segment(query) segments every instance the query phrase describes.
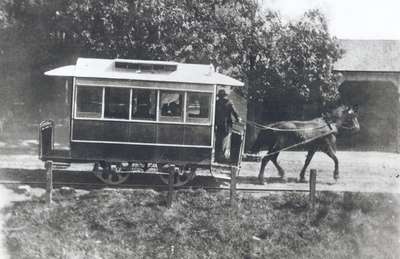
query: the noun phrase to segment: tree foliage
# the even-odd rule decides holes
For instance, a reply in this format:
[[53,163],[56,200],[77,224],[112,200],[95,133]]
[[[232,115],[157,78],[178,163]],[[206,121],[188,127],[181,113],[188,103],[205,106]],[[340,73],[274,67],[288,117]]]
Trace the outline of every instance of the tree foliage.
[[[334,100],[338,94],[332,72],[332,65],[341,54],[335,39],[329,35],[324,17],[317,11],[308,11],[301,20],[284,23],[277,13],[261,11],[257,0],[228,1],[224,0],[173,0],[3,0],[0,11],[0,51],[2,63],[8,69],[0,72],[12,78],[21,70],[20,60],[24,59],[23,71],[29,72],[30,85],[43,81],[42,75],[45,70],[58,65],[74,63],[78,56],[105,58],[118,58],[168,60],[198,63],[212,63],[225,73],[245,81],[247,88],[243,93],[248,95],[251,100],[265,103],[312,102],[322,103]],[[18,84],[10,79],[9,83]]]
[[263,75],[262,81],[257,84],[250,87],[251,92],[250,97],[256,98],[264,103],[265,110],[269,111],[269,117],[274,117],[273,114],[284,118],[297,117],[302,113],[302,105],[308,103],[315,103],[319,108],[314,112],[319,113],[324,107],[337,101],[338,97],[338,78],[332,71],[333,65],[338,59],[342,55],[342,51],[339,47],[337,40],[329,35],[327,25],[324,17],[318,10],[312,10],[305,13],[299,20],[283,23],[275,19],[272,28],[276,28],[272,31],[268,48],[265,52],[265,56],[258,58],[261,64],[259,64],[261,71],[255,71],[254,78]]

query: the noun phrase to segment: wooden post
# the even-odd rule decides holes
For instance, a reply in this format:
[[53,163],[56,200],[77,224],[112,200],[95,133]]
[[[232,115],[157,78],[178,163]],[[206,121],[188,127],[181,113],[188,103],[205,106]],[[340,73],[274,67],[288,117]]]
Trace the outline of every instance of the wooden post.
[[47,161],[45,162],[46,176],[46,201],[49,205],[50,204],[52,203],[52,199],[53,181],[53,162],[51,161]]
[[317,170],[315,169],[311,169],[310,172],[309,189],[310,187],[309,201],[310,199],[311,208],[313,209],[315,208],[316,196],[316,180]]
[[171,207],[173,198],[174,186],[173,187],[174,183],[175,167],[176,166],[171,166],[169,171],[168,186],[167,208]]
[[231,169],[231,174],[230,191],[230,201],[231,207],[234,207],[236,204],[236,180],[237,168],[234,166],[232,166]]

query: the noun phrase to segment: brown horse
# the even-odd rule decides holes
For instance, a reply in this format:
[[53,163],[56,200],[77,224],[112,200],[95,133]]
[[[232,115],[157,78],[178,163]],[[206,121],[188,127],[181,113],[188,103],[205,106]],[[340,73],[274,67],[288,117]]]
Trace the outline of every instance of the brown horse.
[[284,179],[285,173],[281,166],[278,164],[277,159],[281,150],[292,146],[303,146],[308,152],[304,165],[300,173],[300,181],[305,182],[305,172],[312,158],[316,151],[321,151],[325,153],[334,161],[335,165],[333,176],[336,181],[339,177],[339,163],[335,154],[336,150],[336,135],[340,132],[347,132],[351,133],[358,132],[360,128],[357,118],[357,113],[354,109],[343,105],[322,117],[307,121],[282,121],[267,125],[260,131],[251,152],[256,153],[265,150],[269,153],[262,158],[260,171],[258,177],[260,184],[264,184],[264,170],[269,160],[271,160],[277,169],[281,178]]

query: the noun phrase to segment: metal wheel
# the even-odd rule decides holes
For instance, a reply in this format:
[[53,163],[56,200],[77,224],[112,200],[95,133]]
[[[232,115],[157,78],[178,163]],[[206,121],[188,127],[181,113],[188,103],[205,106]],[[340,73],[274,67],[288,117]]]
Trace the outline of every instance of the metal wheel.
[[145,162],[141,162],[139,166],[140,166],[141,169],[142,167],[143,172],[146,172],[151,166],[149,163]]
[[169,183],[169,174],[170,170],[174,170],[174,179],[173,186],[175,187],[179,187],[184,185],[193,180],[196,175],[195,172],[197,167],[180,166],[169,164],[163,164],[159,163],[157,164],[158,170],[159,172],[166,173],[164,174],[159,174],[161,180],[164,184],[168,185]]
[[126,162],[128,163],[121,164],[122,171],[126,171],[132,173],[143,173],[147,171],[151,166],[149,163],[145,162]]
[[116,185],[124,183],[129,177],[129,173],[123,173],[122,171],[122,167],[123,169],[122,163],[111,163],[103,161],[101,162],[96,162],[94,165],[93,171],[94,175],[98,178],[103,182],[109,185]]

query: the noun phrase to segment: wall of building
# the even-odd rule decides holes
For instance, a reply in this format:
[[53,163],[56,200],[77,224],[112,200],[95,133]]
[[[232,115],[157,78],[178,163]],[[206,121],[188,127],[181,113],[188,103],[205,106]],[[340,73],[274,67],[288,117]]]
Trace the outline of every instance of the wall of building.
[[343,137],[338,139],[338,144],[339,148],[344,149],[348,148],[356,150],[369,150],[393,152],[400,152],[400,134],[400,119],[399,97],[400,75],[397,73],[373,72],[359,72],[343,72],[344,77],[340,89],[343,101],[350,104],[357,104],[359,107],[359,120],[361,129],[359,133],[355,135]]

